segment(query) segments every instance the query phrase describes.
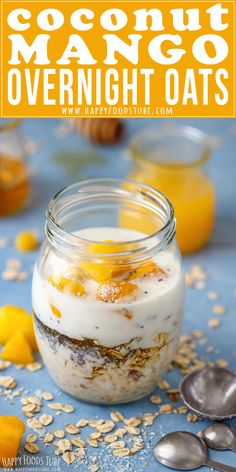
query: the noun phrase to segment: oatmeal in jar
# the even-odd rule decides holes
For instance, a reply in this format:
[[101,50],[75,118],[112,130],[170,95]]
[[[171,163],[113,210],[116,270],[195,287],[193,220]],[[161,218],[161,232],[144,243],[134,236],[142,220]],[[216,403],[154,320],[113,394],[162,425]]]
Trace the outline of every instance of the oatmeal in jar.
[[[174,238],[174,220],[167,214],[171,224],[158,230],[155,234],[148,235],[135,230],[135,217],[132,225],[134,229],[116,226],[98,226],[76,229],[75,224],[71,225],[71,218],[75,219],[76,209],[79,223],[84,215],[86,198],[91,206],[91,193],[96,191],[96,208],[100,198],[104,209],[104,194],[110,200],[120,198],[121,181],[104,181],[90,181],[84,184],[78,184],[81,195],[74,189],[67,189],[57,195],[53,202],[51,211],[55,212],[54,217],[48,215],[47,232],[48,242],[44,244],[40,258],[35,268],[33,280],[33,304],[36,336],[41,354],[48,369],[57,384],[64,390],[80,399],[92,402],[110,404],[134,400],[150,393],[169,364],[177,346],[183,311],[183,300],[184,288],[181,262]],[[160,193],[144,186],[147,195],[143,199],[142,206],[150,198],[153,211],[158,211],[153,203],[154,194],[168,210],[170,205]],[[132,188],[123,190],[125,201],[131,200],[131,213],[135,212],[137,184],[130,184]],[[120,212],[125,210],[121,201],[116,205],[118,225]],[[65,229],[61,229],[62,223],[55,224],[55,218],[62,221]],[[105,223],[107,217],[96,220]],[[69,211],[70,219],[65,217]],[[91,207],[86,212],[91,213]]]

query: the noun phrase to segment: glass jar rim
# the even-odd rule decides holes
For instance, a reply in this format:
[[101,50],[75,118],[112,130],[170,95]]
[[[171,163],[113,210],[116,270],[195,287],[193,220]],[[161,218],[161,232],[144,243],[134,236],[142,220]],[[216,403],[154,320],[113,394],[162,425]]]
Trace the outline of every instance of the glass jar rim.
[[1,120],[0,118],[0,133],[3,132],[13,129],[17,128],[20,124],[21,124],[22,120],[21,118],[12,118],[6,119],[2,118]]
[[[72,248],[78,249],[81,244],[82,250],[94,243],[99,245],[99,247],[105,246],[107,242],[89,239],[77,235],[64,229],[58,221],[55,209],[60,198],[65,197],[68,192],[75,191],[77,198],[81,191],[81,202],[84,202],[82,189],[88,189],[93,187],[98,190],[100,186],[104,185],[108,188],[119,189],[120,192],[128,192],[121,186],[130,185],[138,191],[139,189],[139,197],[143,196],[147,196],[152,200],[153,209],[155,204],[162,202],[165,206],[167,211],[167,215],[165,223],[161,228],[139,239],[124,241],[115,241],[109,242],[109,246],[116,248],[116,255],[126,256],[139,251],[134,248],[134,243],[146,244],[150,247],[154,247],[161,246],[160,239],[172,240],[175,235],[175,222],[173,206],[167,197],[163,193],[152,187],[142,183],[114,178],[99,178],[95,179],[90,179],[75,183],[60,190],[50,200],[46,214],[46,235],[49,240],[52,238],[60,244],[66,243]],[[114,253],[102,253],[102,258],[110,257],[114,256]],[[117,252],[118,245],[123,246],[123,250]],[[101,253],[97,254],[92,254],[91,257],[101,256]]]
[[[145,129],[135,134],[130,140],[129,149],[134,159],[140,162],[148,161],[149,164],[167,169],[169,166],[172,169],[186,169],[201,166],[209,159],[212,149],[209,143],[208,135],[196,127],[184,125],[175,125],[167,127],[167,126],[161,128],[153,127],[145,130]],[[174,161],[154,160],[156,161],[150,159],[147,154],[140,152],[139,147],[140,143],[144,140],[149,140],[154,137],[157,141],[163,138],[180,137],[182,136],[190,140],[195,143],[201,144],[203,146],[203,150],[200,154],[200,156],[190,161]]]

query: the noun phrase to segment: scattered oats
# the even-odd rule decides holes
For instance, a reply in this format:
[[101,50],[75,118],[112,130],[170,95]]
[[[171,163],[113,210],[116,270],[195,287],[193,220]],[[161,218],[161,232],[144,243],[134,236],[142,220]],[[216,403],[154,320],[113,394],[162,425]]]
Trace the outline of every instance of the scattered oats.
[[101,425],[105,422],[101,420],[89,420],[89,424],[88,422],[89,426],[90,426],[94,428],[95,428],[99,425]]
[[89,421],[85,419],[80,419],[76,424],[76,426],[80,428],[80,427],[84,427],[88,425]]
[[56,410],[62,410],[63,406],[63,404],[61,403],[51,403],[49,405],[48,403],[48,407],[51,409]]
[[154,422],[155,418],[159,415],[156,413],[147,413],[143,415],[142,416],[143,425],[146,427],[149,426],[152,426]]
[[36,396],[28,396],[30,397],[26,396],[28,397],[22,397],[21,400],[20,399],[22,405],[25,406],[31,404],[32,404],[39,407],[40,409],[41,405],[41,399]]
[[39,418],[40,423],[44,426],[47,426],[53,422],[53,417],[50,415],[49,415],[43,414],[45,415],[41,415]]
[[117,449],[113,450],[113,455],[117,457],[122,457],[129,456],[130,452],[128,448],[124,448],[122,449]]
[[125,442],[123,441],[114,441],[116,442],[112,442],[110,445],[111,448],[114,449],[123,449],[125,446]]
[[29,434],[26,438],[26,443],[32,443],[36,442],[36,441],[38,437],[37,435]]
[[75,453],[76,455],[77,456],[82,458],[85,457],[85,450],[84,448],[80,448],[78,449],[77,449]]
[[14,270],[4,270],[1,275],[3,280],[8,281],[15,281],[17,277],[18,272]]
[[24,271],[20,272],[17,275],[16,280],[20,282],[23,282],[29,279],[29,274],[26,272],[22,272]]
[[180,394],[179,389],[168,389],[166,393],[171,401],[173,402],[177,402],[179,400],[180,396]]
[[214,347],[212,346],[208,346],[207,348],[207,352],[214,352]]
[[162,401],[161,397],[158,395],[154,395],[150,397],[150,399],[151,403],[156,404],[160,404]]
[[208,327],[212,329],[215,329],[219,327],[220,323],[218,319],[216,319],[212,318],[208,320]]
[[123,422],[124,418],[122,414],[120,412],[116,411],[112,411],[110,414],[111,420],[113,420],[115,422]]
[[219,297],[219,293],[214,291],[209,291],[207,295],[208,295],[208,299],[212,301],[216,301]]
[[75,408],[71,405],[63,405],[62,410],[66,413],[70,413],[74,412]]
[[53,395],[49,392],[46,391],[41,393],[43,394],[41,395],[44,400],[49,401],[53,399]]
[[53,434],[54,434],[55,437],[62,439],[65,437],[65,432],[62,430],[55,430]]
[[186,414],[188,410],[189,409],[185,406],[181,406],[177,408],[177,412],[180,414]]
[[39,452],[40,450],[39,446],[37,444],[31,443],[27,443],[24,445],[24,449],[28,452],[32,454],[35,454]]
[[164,390],[169,389],[170,387],[169,383],[165,380],[161,380],[157,385],[159,389]]
[[43,424],[38,420],[34,418],[27,420],[27,422],[28,426],[32,429],[41,429],[43,428]]
[[159,412],[162,414],[168,414],[172,413],[173,409],[173,408],[171,404],[164,404],[160,406]]
[[90,434],[90,439],[98,439],[102,437],[102,433],[98,431],[93,432],[95,433]]
[[28,364],[26,367],[26,369],[30,372],[34,372],[39,370],[43,367],[41,363],[39,362],[35,362]]
[[86,445],[85,441],[80,438],[72,438],[71,440],[71,444],[72,444],[77,447],[82,448],[86,447]]
[[142,422],[142,420],[136,417],[132,417],[128,419],[123,420],[125,421],[123,422],[128,426],[135,426],[133,427],[139,426]]
[[214,304],[213,311],[215,314],[219,314],[220,315],[225,314],[226,309],[225,308],[222,304],[216,304],[215,306]]
[[73,463],[76,459],[76,457],[74,453],[72,452],[65,452],[64,454],[63,452],[62,459],[68,464],[69,464]]
[[132,426],[126,426],[126,430],[128,434],[137,435],[139,435],[141,432],[139,428]]
[[207,344],[208,340],[207,338],[202,338],[199,340],[199,344],[202,346],[205,346]]
[[54,439],[54,434],[49,432],[47,432],[44,437],[44,443],[46,444],[52,442]]
[[97,448],[99,445],[98,441],[95,439],[91,439],[90,436],[87,440],[87,443],[91,446]]
[[7,247],[8,243],[8,242],[7,238],[0,238],[0,247],[3,248]]
[[190,273],[186,272],[188,273],[185,273],[185,283],[186,287],[192,287],[193,283],[193,279]]
[[216,366],[221,367],[227,367],[229,365],[229,361],[225,359],[218,359],[215,363]]
[[0,361],[0,371],[7,369],[9,366],[10,368],[11,362],[2,360],[0,360]]
[[115,434],[113,435],[107,435],[105,440],[106,442],[106,440],[109,436],[113,436],[116,435],[118,437],[123,437],[126,433],[126,429],[124,428],[118,428],[115,432]]
[[201,430],[196,433],[196,434],[198,437],[202,439],[203,437],[203,430],[202,432]]
[[188,413],[187,417],[187,421],[193,423],[198,422],[199,420],[198,416],[192,413]]
[[4,387],[8,389],[12,389],[16,386],[16,382],[13,377],[9,376],[0,376],[0,387]]
[[105,438],[105,442],[108,443],[112,443],[116,441],[118,436],[115,434],[108,434]]
[[199,369],[203,368],[204,366],[205,368],[206,363],[204,361],[197,359],[195,359],[193,360],[194,368]]
[[91,472],[97,472],[101,469],[100,468],[98,464],[93,464],[88,467]]
[[202,331],[194,330],[196,331],[192,331],[191,336],[197,339],[198,339],[202,338],[204,334],[203,333]]
[[205,289],[206,285],[205,281],[201,280],[197,280],[195,284],[195,288],[199,290],[201,290]]
[[61,452],[63,455],[63,453],[71,450],[72,446],[70,441],[66,439],[62,439],[58,441],[57,441],[54,443],[58,448]]
[[79,434],[79,428],[71,424],[67,424],[65,427],[65,431],[70,434],[74,435],[75,434]]
[[109,420],[104,423],[100,425],[98,425],[97,424],[96,429],[102,433],[106,433],[110,432],[114,429],[115,425],[115,423],[111,420]]

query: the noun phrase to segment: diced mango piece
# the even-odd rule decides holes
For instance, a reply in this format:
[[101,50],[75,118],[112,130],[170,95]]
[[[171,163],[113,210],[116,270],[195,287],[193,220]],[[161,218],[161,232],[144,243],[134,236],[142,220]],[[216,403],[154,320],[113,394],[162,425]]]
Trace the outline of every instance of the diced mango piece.
[[132,280],[140,278],[142,278],[155,275],[158,276],[165,278],[166,276],[166,272],[162,269],[155,263],[151,261],[138,267],[132,271],[128,278],[128,280]]
[[34,359],[31,348],[21,331],[17,331],[7,342],[4,347],[0,355],[3,360],[7,360],[17,364],[21,364],[26,365],[34,361]]
[[60,311],[55,305],[51,304],[50,303],[51,310],[54,316],[58,318],[62,318],[60,317],[62,316]]
[[36,341],[34,333],[33,322],[32,316],[28,312],[22,308],[16,306],[6,305],[0,308],[0,344],[4,344],[13,336],[16,331],[20,330],[30,345],[33,351],[37,351],[38,350]]
[[96,292],[96,299],[101,301],[106,302],[114,303],[120,300],[128,297],[129,299],[134,300],[138,289],[138,286],[135,284],[123,281],[121,282],[115,281],[111,281],[100,284]]
[[39,243],[37,238],[34,232],[28,231],[24,231],[20,233],[19,233],[15,239],[15,246],[17,250],[24,252],[32,251],[36,249],[38,247]]
[[[5,468],[6,467],[14,467],[14,459],[16,458],[21,442],[22,437],[26,429],[24,424],[18,417],[14,416],[0,416],[0,466]],[[12,460],[12,465],[10,464]]]
[[[100,283],[111,280],[113,278],[121,276],[124,273],[129,271],[131,266],[128,264],[124,265],[124,261],[118,256],[114,256],[114,258],[108,259],[110,260],[101,257],[99,262],[95,262],[85,261],[81,263],[81,267],[86,270],[89,274],[91,278]],[[99,243],[91,243],[87,253],[100,255],[111,254],[117,254],[121,252],[125,252],[128,248],[126,244],[119,243],[118,245],[112,244],[119,241],[105,240],[103,244]],[[134,248],[129,246],[129,250]]]
[[61,291],[72,295],[81,297],[85,295],[86,293],[85,289],[81,283],[72,279],[59,276],[49,276],[48,279],[49,283],[50,283],[56,288]]

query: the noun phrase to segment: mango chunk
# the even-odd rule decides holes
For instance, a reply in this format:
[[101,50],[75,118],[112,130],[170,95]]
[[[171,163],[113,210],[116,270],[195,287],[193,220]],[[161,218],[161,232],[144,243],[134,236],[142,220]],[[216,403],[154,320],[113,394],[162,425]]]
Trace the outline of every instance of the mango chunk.
[[24,424],[18,417],[14,416],[0,416],[0,432],[1,430],[0,439],[0,466],[5,468],[14,466],[14,459],[16,458],[21,442],[22,437],[26,429]]
[[51,304],[50,303],[50,307],[52,312],[55,317],[60,318],[62,317],[62,315],[60,311],[55,305]]
[[132,271],[128,278],[128,280],[132,280],[140,278],[142,278],[150,276],[159,276],[163,278],[167,276],[166,272],[162,269],[155,263],[151,261],[138,267]]
[[16,331],[20,330],[31,347],[34,352],[38,350],[36,341],[34,333],[33,322],[32,316],[28,312],[22,308],[16,306],[6,305],[0,308],[0,344],[4,344],[14,335]]
[[139,287],[135,284],[123,281],[121,282],[115,281],[111,281],[100,284],[97,290],[95,295],[96,299],[101,301],[106,302],[114,303],[122,299],[127,298],[130,300],[134,300],[136,296],[136,293]]
[[[124,263],[117,254],[128,250],[128,246],[121,243],[117,245],[113,244],[119,241],[108,240],[104,240],[103,244],[97,243],[91,243],[88,250],[88,253],[97,255],[114,254],[114,258],[107,259],[101,257],[99,262],[95,262],[85,261],[81,263],[81,267],[87,271],[91,278],[99,283],[111,280],[113,278],[121,276],[124,273],[129,271],[131,267],[130,264],[124,266]],[[129,244],[129,250],[134,249],[133,244],[131,248]]]
[[37,238],[34,232],[28,231],[24,231],[20,233],[19,233],[15,239],[15,245],[16,249],[23,252],[27,252],[35,250],[38,247],[39,243]]
[[21,331],[17,331],[7,342],[4,347],[0,355],[3,360],[7,360],[17,364],[21,364],[26,365],[34,361],[34,359],[31,348]]
[[49,283],[59,290],[60,291],[67,293],[72,295],[81,297],[85,295],[86,293],[85,289],[81,283],[72,279],[59,276],[49,276],[48,279]]

